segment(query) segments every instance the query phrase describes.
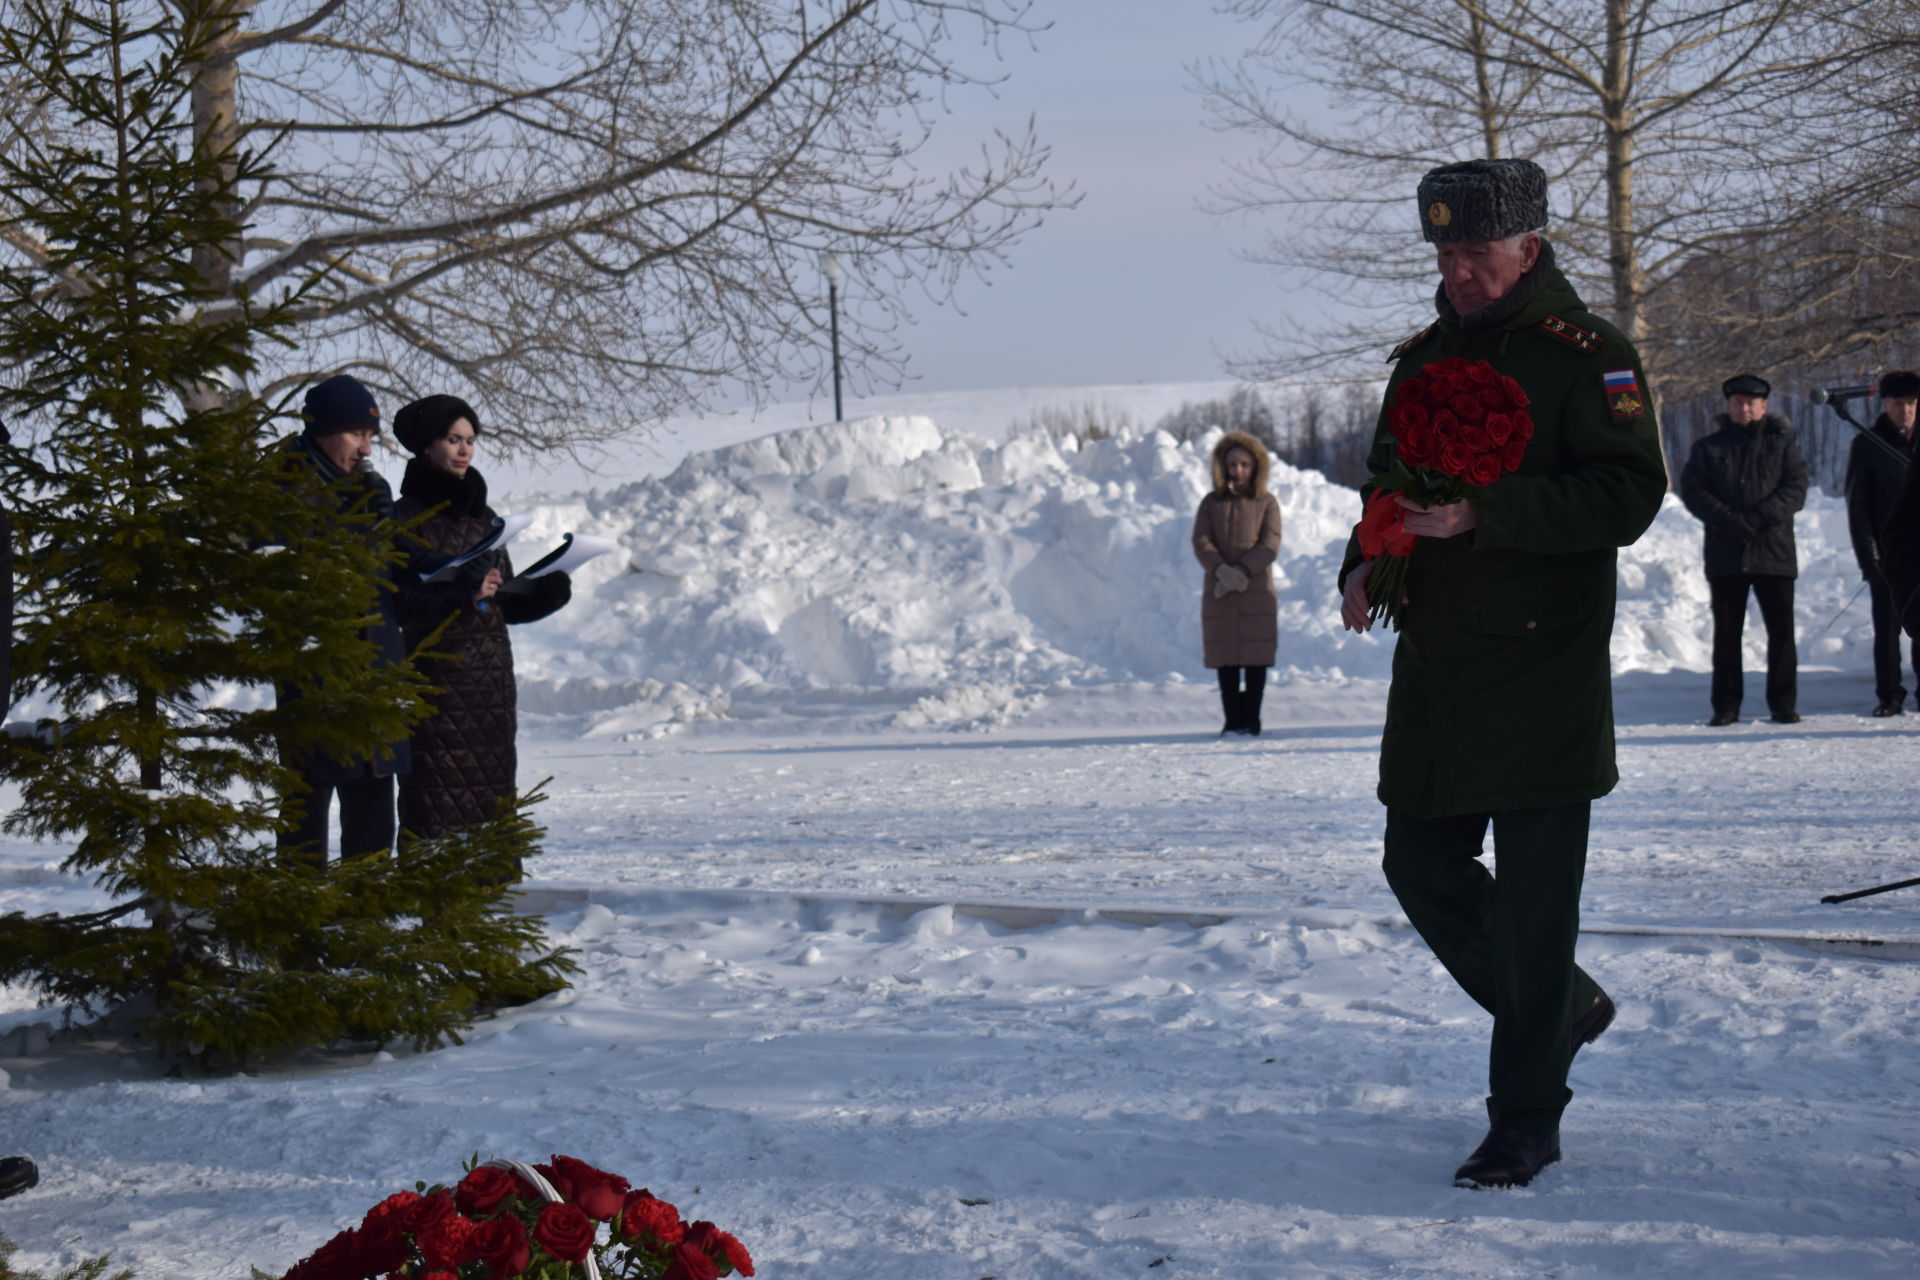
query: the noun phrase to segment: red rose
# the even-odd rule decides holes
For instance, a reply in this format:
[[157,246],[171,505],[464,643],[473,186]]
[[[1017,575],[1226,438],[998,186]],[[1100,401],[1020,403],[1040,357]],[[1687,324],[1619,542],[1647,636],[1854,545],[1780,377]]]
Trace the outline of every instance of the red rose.
[[1417,404],[1429,398],[1432,393],[1429,383],[1417,374],[1401,382],[1395,390],[1395,402],[1400,405]]
[[749,1254],[736,1238],[705,1220],[693,1223],[687,1230],[687,1242],[701,1249],[717,1263],[723,1263],[747,1277],[755,1275]]
[[1425,466],[1431,463],[1436,445],[1434,434],[1429,428],[1423,427],[1409,432],[1399,440],[1398,456],[1407,466]]
[[1503,471],[1500,458],[1491,454],[1482,454],[1473,458],[1465,474],[1468,483],[1477,487],[1484,487],[1492,484],[1499,478]]
[[1518,469],[1523,459],[1526,447],[1526,441],[1514,440],[1500,450],[1500,459],[1504,471],[1512,472]]
[[1455,414],[1463,423],[1474,424],[1484,419],[1486,410],[1478,395],[1469,392],[1457,394],[1449,401]]
[[576,1205],[565,1203],[548,1203],[542,1208],[533,1228],[533,1241],[557,1259],[576,1263],[584,1260],[594,1243],[596,1228],[594,1221]]
[[1458,442],[1471,452],[1477,454],[1486,452],[1490,447],[1490,437],[1483,424],[1475,424],[1463,425]]
[[362,1280],[363,1272],[358,1268],[357,1250],[354,1230],[342,1230],[287,1272],[283,1280]]
[[399,1268],[407,1262],[409,1255],[407,1239],[400,1226],[393,1218],[387,1217],[364,1226],[354,1234],[356,1277],[382,1274]]
[[673,1247],[670,1257],[670,1264],[662,1274],[661,1280],[718,1280],[719,1273],[716,1265],[708,1255],[692,1243],[684,1242]]
[[1460,476],[1464,474],[1472,458],[1472,454],[1459,442],[1443,444],[1436,465],[1438,470],[1447,475]]
[[1457,440],[1460,424],[1458,417],[1450,410],[1442,409],[1433,415],[1431,425],[1438,444],[1442,446]]
[[1389,430],[1397,437],[1403,436],[1406,432],[1424,427],[1429,421],[1428,411],[1419,404],[1408,403],[1396,405],[1388,414]]
[[457,1272],[442,1269],[429,1272],[423,1280],[460,1280]]
[[1514,438],[1522,442],[1530,441],[1534,433],[1534,423],[1530,416],[1524,412],[1516,412],[1513,416],[1515,425]]
[[1496,385],[1500,376],[1486,360],[1478,360],[1468,366],[1467,372],[1473,382],[1481,387]]
[[433,1268],[456,1268],[480,1258],[476,1223],[455,1213],[432,1223],[415,1237],[426,1265]]
[[483,1217],[492,1213],[508,1200],[529,1194],[531,1190],[517,1174],[505,1169],[482,1166],[468,1173],[455,1188],[454,1195],[456,1206],[461,1212],[473,1217]]
[[423,1198],[417,1191],[400,1191],[389,1196],[367,1212],[363,1219],[362,1227],[373,1225],[378,1222],[398,1219]]
[[675,1205],[652,1196],[647,1190],[643,1189],[629,1194],[625,1202],[619,1222],[620,1234],[626,1238],[637,1238],[649,1234],[664,1244],[674,1244],[684,1238],[685,1230]]
[[630,1185],[624,1177],[603,1171],[574,1158],[555,1154],[550,1165],[536,1165],[536,1169],[547,1178],[567,1201],[578,1206],[590,1217],[596,1220],[607,1220],[619,1213]]
[[453,1195],[444,1190],[437,1190],[416,1200],[396,1214],[394,1220],[406,1231],[416,1237],[440,1222],[457,1215],[457,1209]]
[[1497,449],[1505,445],[1513,438],[1514,422],[1512,417],[1505,413],[1490,413],[1484,423],[1484,427],[1490,446]]
[[511,1215],[500,1215],[476,1226],[474,1234],[474,1246],[480,1260],[487,1264],[489,1280],[509,1280],[525,1271],[531,1261],[531,1251],[525,1227],[518,1218]]
[[1530,404],[1530,399],[1518,381],[1509,376],[1503,376],[1501,380],[1501,386],[1513,408],[1523,408]]

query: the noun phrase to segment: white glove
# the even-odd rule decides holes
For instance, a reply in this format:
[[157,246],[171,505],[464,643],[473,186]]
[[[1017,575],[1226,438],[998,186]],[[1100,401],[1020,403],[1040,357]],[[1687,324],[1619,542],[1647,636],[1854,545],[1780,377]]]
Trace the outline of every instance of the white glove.
[[1245,590],[1251,582],[1247,573],[1237,565],[1229,564],[1221,564],[1215,571],[1216,582],[1214,588],[1215,597],[1220,598],[1228,594]]

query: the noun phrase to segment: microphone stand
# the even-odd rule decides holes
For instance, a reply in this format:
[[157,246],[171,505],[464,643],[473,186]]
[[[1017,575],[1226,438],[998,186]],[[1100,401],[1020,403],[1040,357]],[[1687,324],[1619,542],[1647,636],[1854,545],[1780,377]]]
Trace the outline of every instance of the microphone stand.
[[1910,457],[1872,432],[1870,428],[1854,418],[1847,408],[1847,403],[1851,396],[1824,396],[1813,403],[1824,403],[1863,438],[1867,440],[1898,461],[1903,469],[1910,466]]

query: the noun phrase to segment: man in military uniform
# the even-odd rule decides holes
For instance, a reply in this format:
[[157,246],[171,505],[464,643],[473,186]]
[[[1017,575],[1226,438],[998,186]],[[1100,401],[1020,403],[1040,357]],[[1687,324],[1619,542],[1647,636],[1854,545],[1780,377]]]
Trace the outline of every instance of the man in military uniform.
[[[1883,408],[1867,435],[1854,437],[1845,470],[1844,488],[1852,543],[1861,572],[1870,590],[1876,698],[1875,717],[1902,715],[1906,693],[1902,680],[1902,633],[1898,610],[1884,572],[1885,536],[1908,471],[1920,392],[1920,375],[1910,371],[1891,371],[1882,375],[1877,386]],[[1912,642],[1911,654],[1916,676],[1920,678],[1920,642]]]
[[[1616,784],[1608,643],[1614,616],[1616,552],[1648,528],[1665,494],[1665,473],[1639,357],[1620,332],[1585,308],[1539,233],[1547,221],[1545,174],[1528,160],[1491,160],[1444,166],[1425,175],[1418,194],[1424,237],[1437,246],[1439,320],[1396,351],[1364,493],[1390,489],[1397,458],[1386,415],[1401,381],[1450,356],[1486,362],[1524,389],[1535,429],[1518,468],[1460,503],[1428,508],[1398,496],[1416,542],[1408,568],[1382,744],[1378,795],[1387,808],[1384,871],[1410,920],[1462,988],[1493,1015],[1488,1135],[1454,1176],[1458,1186],[1521,1186],[1560,1155],[1559,1131],[1572,1055],[1611,1023],[1614,1003],[1574,962],[1591,802]],[[1355,538],[1342,569],[1343,621],[1354,631],[1368,630],[1368,571]],[[1491,826],[1498,878],[1479,861]]]
[[1715,419],[1716,431],[1696,441],[1680,476],[1679,493],[1687,508],[1704,523],[1704,557],[1713,621],[1710,725],[1725,726],[1738,721],[1743,689],[1742,639],[1749,591],[1758,604],[1767,637],[1766,701],[1773,721],[1797,724],[1797,659],[1793,615],[1794,582],[1798,571],[1792,520],[1805,503],[1809,477],[1790,423],[1783,415],[1767,411],[1771,384],[1754,374],[1740,374],[1722,384],[1728,409]]

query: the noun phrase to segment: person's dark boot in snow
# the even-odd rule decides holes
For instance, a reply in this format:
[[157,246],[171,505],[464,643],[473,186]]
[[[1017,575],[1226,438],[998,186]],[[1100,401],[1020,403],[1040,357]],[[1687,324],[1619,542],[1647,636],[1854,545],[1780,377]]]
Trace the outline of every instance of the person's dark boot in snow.
[[37,1168],[30,1159],[20,1156],[0,1158],[0,1198],[6,1198],[28,1190],[38,1183]]

